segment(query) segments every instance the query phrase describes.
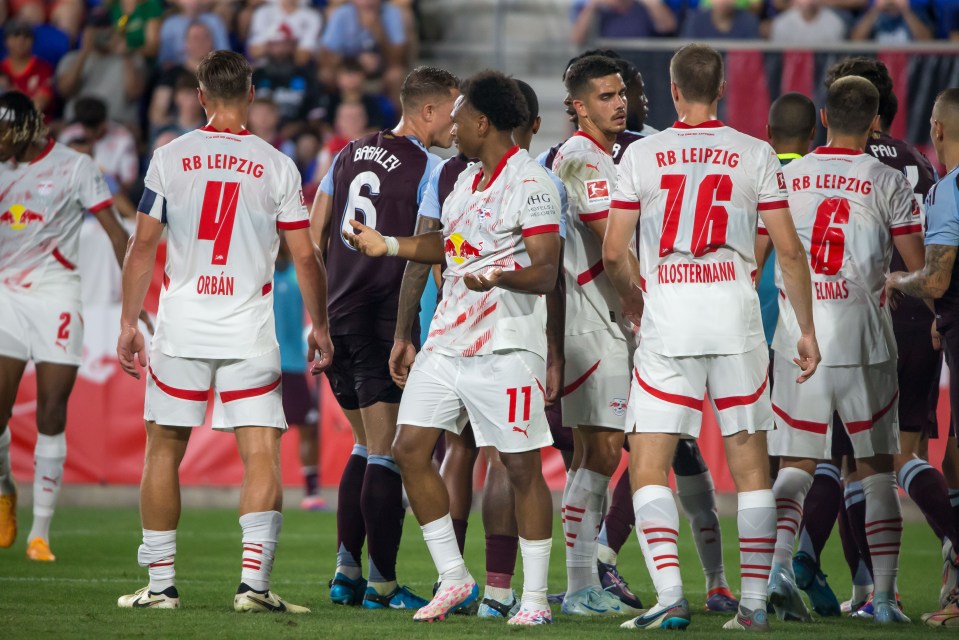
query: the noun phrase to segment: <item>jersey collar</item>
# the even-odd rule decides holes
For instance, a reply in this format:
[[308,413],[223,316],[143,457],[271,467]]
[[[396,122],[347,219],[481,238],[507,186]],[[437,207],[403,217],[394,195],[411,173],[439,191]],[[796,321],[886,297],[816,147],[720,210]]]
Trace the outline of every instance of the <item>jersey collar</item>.
[[239,132],[234,133],[230,129],[220,130],[215,128],[208,124],[200,128],[201,131],[219,133],[223,133],[242,136],[252,135],[246,128],[242,128]]
[[726,126],[724,123],[717,119],[706,121],[697,125],[690,125],[681,121],[677,121],[673,124],[673,128],[682,129],[720,128]]
[[863,151],[837,147],[829,147],[819,146],[812,152],[816,154],[837,155],[848,155],[852,156],[861,155],[864,153]]
[[49,138],[47,143],[43,150],[32,160],[31,159],[30,164],[36,164],[49,154],[52,150],[55,144],[55,140],[53,138]]
[[[493,184],[505,167],[509,159],[520,151],[518,144],[514,146],[506,152],[497,165],[487,185],[486,189],[489,189]],[[472,192],[476,192],[478,186],[482,179],[485,171],[481,168],[479,172],[476,175],[472,187]]]
[[594,138],[587,133],[581,130],[577,130],[573,137],[577,136],[586,138],[599,148],[603,153],[607,155],[611,155],[606,149],[604,145],[601,144]]

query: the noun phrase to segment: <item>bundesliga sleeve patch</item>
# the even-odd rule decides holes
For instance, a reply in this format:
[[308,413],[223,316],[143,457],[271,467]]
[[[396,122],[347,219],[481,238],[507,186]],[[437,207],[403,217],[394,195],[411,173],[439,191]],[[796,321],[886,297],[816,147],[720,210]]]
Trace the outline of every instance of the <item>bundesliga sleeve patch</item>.
[[787,184],[783,173],[778,171],[777,178],[779,189],[786,190]]
[[608,181],[604,179],[599,179],[595,180],[589,180],[585,182],[588,202],[590,204],[608,201],[610,196],[609,190]]

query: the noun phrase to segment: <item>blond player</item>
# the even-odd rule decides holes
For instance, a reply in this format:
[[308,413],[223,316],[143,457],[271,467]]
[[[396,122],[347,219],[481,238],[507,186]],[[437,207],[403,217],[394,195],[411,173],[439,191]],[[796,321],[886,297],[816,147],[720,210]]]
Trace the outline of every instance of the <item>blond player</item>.
[[[272,284],[280,230],[285,233],[304,303],[313,323],[308,339],[310,361],[320,351],[313,373],[329,365],[333,351],[327,329],[325,273],[314,254],[298,171],[291,160],[245,129],[248,107],[252,101],[251,68],[243,57],[227,50],[209,53],[198,66],[199,96],[210,123],[156,151],[148,169],[134,237],[123,269],[123,303],[117,351],[122,368],[139,379],[137,364],[148,369],[144,416],[147,434],[146,456],[140,493],[143,540],[137,559],[149,572],[149,585],[118,600],[120,608],[178,608],[179,596],[175,583],[176,530],[180,513],[178,470],[193,428],[204,424],[209,392],[214,391],[213,428],[234,433],[245,470],[239,505],[243,547],[241,582],[233,601],[237,612],[309,612],[303,607],[287,603],[270,590],[270,575],[282,524],[279,443],[287,424],[282,410],[280,360],[273,315]],[[157,326],[148,364],[144,340],[133,321],[146,292],[153,272],[156,248],[164,229],[167,233],[167,253]]]
[[792,298],[780,296],[781,315],[772,346],[775,351],[773,403],[777,428],[769,438],[769,454],[783,457],[774,488],[779,507],[776,550],[770,582],[770,599],[774,605],[786,602],[796,590],[790,568],[796,524],[818,460],[830,458],[833,413],[837,411],[850,438],[865,495],[866,531],[875,582],[873,602],[876,623],[909,622],[896,605],[895,583],[902,530],[901,512],[892,456],[899,451],[897,351],[885,285],[894,245],[910,270],[921,269],[925,260],[919,209],[906,176],[864,153],[871,131],[878,128],[879,93],[870,81],[854,75],[835,81],[829,88],[822,120],[827,129],[827,145],[785,167],[790,209],[798,232],[809,258],[812,273],[814,318],[824,355],[817,377],[802,386],[791,382],[797,374],[795,343],[800,334]]
[[[794,301],[802,334],[798,348],[803,381],[813,374],[820,359],[812,321],[808,267],[789,214],[784,181],[775,151],[766,143],[737,132],[716,119],[717,105],[725,90],[722,60],[717,51],[702,45],[687,45],[674,54],[670,66],[672,96],[679,119],[671,128],[630,145],[620,163],[604,247],[604,265],[622,300],[625,313],[637,322],[643,313],[626,423],[631,452],[630,463],[637,531],[657,593],[657,603],[641,616],[623,625],[630,628],[685,628],[689,623],[689,606],[684,597],[678,557],[678,512],[666,479],[679,438],[696,438],[701,425],[703,396],[708,391],[724,440],[728,463],[739,494],[738,524],[742,573],[742,594],[738,614],[725,625],[731,629],[767,630],[766,587],[776,531],[776,508],[770,485],[765,433],[774,425],[767,384],[768,355],[753,278],[756,267],[754,251],[758,212],[766,224],[783,266],[786,291]],[[630,268],[628,240],[640,221],[640,272]]]

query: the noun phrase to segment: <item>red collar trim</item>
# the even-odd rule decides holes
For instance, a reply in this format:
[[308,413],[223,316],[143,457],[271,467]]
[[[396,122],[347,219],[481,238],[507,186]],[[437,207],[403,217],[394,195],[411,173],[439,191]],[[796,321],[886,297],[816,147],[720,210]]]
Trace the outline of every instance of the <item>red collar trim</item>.
[[816,154],[839,155],[849,155],[853,156],[857,155],[861,155],[865,152],[859,150],[855,150],[846,148],[833,147],[819,146],[812,152]]
[[[497,165],[484,191],[490,188],[505,167],[509,159],[517,153],[518,153],[520,149],[518,145],[516,145],[506,152]],[[482,179],[485,171],[481,168],[475,177],[472,187],[472,192],[476,192],[478,186]]]
[[200,128],[201,131],[219,133],[224,133],[234,135],[244,136],[249,135],[253,135],[245,128],[241,129],[238,133],[233,133],[230,129],[220,130],[215,128],[208,124]]
[[53,138],[49,138],[47,144],[43,150],[30,162],[31,165],[39,162],[51,152],[55,144],[55,140]]
[[706,121],[697,125],[690,125],[681,121],[677,121],[673,124],[673,128],[682,129],[720,128],[726,126],[724,123],[717,119]]
[[611,156],[610,152],[606,150],[605,146],[601,144],[594,138],[587,133],[582,131],[583,130],[579,130],[573,135],[576,136],[583,137],[589,140],[594,144],[604,153]]
[[31,72],[33,72],[38,60],[37,56],[32,55],[28,61],[22,72],[17,73],[13,67],[12,61],[8,58],[3,61],[2,67],[13,79],[18,80],[29,76]]

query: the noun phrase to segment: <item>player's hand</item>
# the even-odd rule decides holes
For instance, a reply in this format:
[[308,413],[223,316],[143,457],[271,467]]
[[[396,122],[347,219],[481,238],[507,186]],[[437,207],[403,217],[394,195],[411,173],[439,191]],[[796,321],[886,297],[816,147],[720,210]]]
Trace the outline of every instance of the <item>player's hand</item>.
[[401,388],[405,388],[409,373],[414,361],[416,354],[416,350],[412,342],[408,340],[395,339],[389,358],[389,370],[391,377],[395,384]]
[[941,335],[937,329],[937,321],[934,319],[932,324],[931,331],[932,347],[933,345],[934,350],[939,351],[942,349]]
[[151,336],[155,334],[155,327],[149,314],[146,310],[141,310],[139,315],[139,319],[144,325],[147,330]]
[[310,373],[315,376],[323,372],[331,365],[333,360],[334,350],[328,329],[321,329],[313,328],[309,334],[307,339],[308,347],[308,360],[312,365]]
[[564,386],[564,377],[565,361],[561,358],[549,358],[547,362],[545,402],[546,406],[551,406],[560,400]]
[[126,326],[121,328],[117,344],[117,354],[120,365],[125,373],[139,380],[141,375],[137,367],[137,361],[142,369],[147,367],[147,357],[144,337],[137,326]]
[[905,272],[894,272],[887,275],[885,289],[886,298],[889,302],[892,309],[897,309],[900,302],[905,296],[897,287],[902,278],[909,274]]
[[802,336],[797,344],[798,358],[794,358],[794,363],[801,368],[801,373],[796,382],[801,384],[810,378],[815,372],[822,358],[819,349],[818,343],[814,334],[810,336]]
[[378,257],[385,256],[387,252],[387,247],[382,235],[378,231],[355,220],[348,221],[355,231],[351,233],[347,231],[342,232],[342,236],[349,245],[364,255],[371,257]]
[[642,291],[637,285],[633,284],[628,296],[621,296],[621,301],[624,317],[631,322],[634,326],[639,327],[644,310],[644,300]]
[[481,274],[467,274],[464,278],[464,283],[469,290],[483,292],[488,291],[497,286],[503,275],[503,269],[499,267],[495,267]]

